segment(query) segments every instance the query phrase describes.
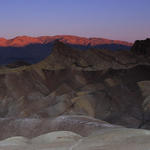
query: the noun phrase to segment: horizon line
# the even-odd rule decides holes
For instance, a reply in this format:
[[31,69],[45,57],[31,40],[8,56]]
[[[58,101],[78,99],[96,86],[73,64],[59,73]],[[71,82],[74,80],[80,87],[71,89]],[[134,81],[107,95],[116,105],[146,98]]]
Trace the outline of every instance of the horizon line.
[[64,36],[69,36],[83,38],[90,39],[94,39],[94,38],[107,40],[120,41],[129,43],[133,44],[134,42],[129,41],[125,40],[113,39],[109,38],[105,38],[97,36],[83,36],[72,34],[63,34],[49,35],[43,35],[35,36],[23,34],[24,35],[20,35],[9,38],[1,37],[0,35],[0,39],[8,40],[12,40],[16,38],[23,37],[40,38],[38,37],[49,37]]

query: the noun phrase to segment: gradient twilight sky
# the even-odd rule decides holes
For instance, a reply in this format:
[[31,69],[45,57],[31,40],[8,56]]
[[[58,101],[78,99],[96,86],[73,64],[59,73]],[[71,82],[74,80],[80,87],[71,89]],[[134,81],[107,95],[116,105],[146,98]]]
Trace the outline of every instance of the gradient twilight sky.
[[33,36],[48,35],[62,35],[62,34],[83,36],[90,37],[100,37],[112,39],[131,41],[132,42],[137,39],[144,39],[150,36],[150,0],[0,0],[0,37],[11,38],[16,36],[25,35]]

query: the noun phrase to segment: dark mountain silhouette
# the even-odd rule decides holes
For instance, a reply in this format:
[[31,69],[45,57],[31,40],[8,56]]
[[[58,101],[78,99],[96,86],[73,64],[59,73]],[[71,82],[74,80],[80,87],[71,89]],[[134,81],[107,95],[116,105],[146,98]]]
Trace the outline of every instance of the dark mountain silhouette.
[[22,47],[0,47],[0,64],[5,64],[3,65],[7,64],[17,61],[23,61],[27,62],[31,64],[36,63],[43,59],[50,54],[52,47],[53,43],[49,43],[47,44],[32,44]]
[[141,55],[150,56],[150,38],[149,38],[145,40],[138,40],[136,41],[131,49],[131,51],[138,55]]

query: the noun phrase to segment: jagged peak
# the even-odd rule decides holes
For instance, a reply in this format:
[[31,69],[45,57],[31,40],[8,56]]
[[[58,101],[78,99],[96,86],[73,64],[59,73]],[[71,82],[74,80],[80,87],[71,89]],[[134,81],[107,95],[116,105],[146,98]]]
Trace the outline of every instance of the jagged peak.
[[62,42],[58,39],[57,38],[54,42],[53,47],[53,51],[59,50],[57,51],[63,51],[63,52],[69,49],[69,50],[73,49],[73,48],[69,46],[69,45]]
[[57,48],[66,47],[66,44],[65,44],[58,39],[57,38],[54,42],[53,47],[54,45],[54,49]]

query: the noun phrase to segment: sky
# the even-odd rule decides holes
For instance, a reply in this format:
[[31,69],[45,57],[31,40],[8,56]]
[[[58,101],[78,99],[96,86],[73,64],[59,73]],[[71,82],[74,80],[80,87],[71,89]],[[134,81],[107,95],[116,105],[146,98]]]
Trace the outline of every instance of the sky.
[[18,36],[26,35],[31,36],[56,35],[74,35],[86,37],[98,37],[133,42],[136,40],[144,39],[150,37],[150,0],[0,0],[0,37],[9,38],[9,39]]

